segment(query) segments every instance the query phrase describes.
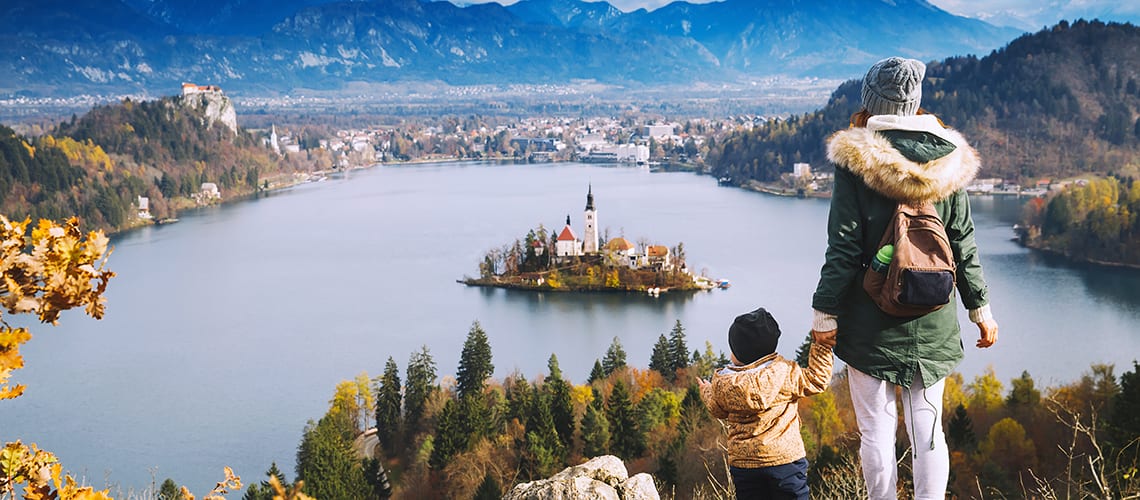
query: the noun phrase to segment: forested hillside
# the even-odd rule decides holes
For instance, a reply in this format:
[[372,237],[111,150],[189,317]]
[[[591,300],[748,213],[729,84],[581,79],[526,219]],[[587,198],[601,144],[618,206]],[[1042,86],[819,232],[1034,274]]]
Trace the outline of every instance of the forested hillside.
[[[923,108],[939,116],[948,126],[961,130],[980,152],[984,161],[981,176],[994,176],[1022,182],[1041,176],[1065,176],[1081,172],[1119,172],[1134,164],[1140,141],[1140,27],[1128,24],[1079,21],[1071,25],[1065,22],[1034,34],[1025,35],[985,57],[963,56],[928,63],[923,89]],[[847,127],[850,116],[860,109],[860,81],[849,81],[840,86],[822,110],[734,133],[709,154],[713,173],[738,179],[776,180],[782,172],[791,172],[793,162],[809,162],[816,170],[825,167],[824,142],[829,134]]]
[[[583,384],[574,384],[564,376],[555,354],[549,357],[547,373],[530,379],[516,372],[499,381],[488,377],[496,370],[487,334],[476,321],[467,334],[454,379],[437,377],[437,366],[426,347],[409,355],[402,380],[397,362],[389,355],[381,376],[371,379],[365,374],[338,384],[326,415],[306,426],[297,450],[294,479],[303,482],[302,491],[317,498],[365,498],[391,492],[394,498],[500,498],[512,485],[542,478],[592,457],[609,454],[623,458],[630,473],[651,472],[664,499],[732,498],[724,455],[725,431],[702,404],[695,377],[706,378],[728,361],[709,344],[689,347],[683,325],[678,321],[670,332],[660,334],[652,350],[648,368],[628,366],[626,352],[616,337]],[[1140,491],[1136,475],[1139,422],[1135,417],[1140,391],[1140,365],[1125,367],[1094,365],[1076,382],[1040,388],[1028,372],[1004,385],[991,370],[969,379],[955,372],[945,379],[944,412],[952,471],[950,489],[955,498],[1128,498]],[[857,459],[859,440],[844,372],[838,373],[825,393],[800,400],[801,431],[811,466],[808,472],[814,498],[865,498]],[[354,438],[375,424],[382,451],[379,460],[351,458]],[[266,481],[247,490],[247,500],[272,500],[273,494]],[[266,464],[270,474],[289,485],[275,465]],[[796,356],[801,364],[807,363],[806,343]],[[910,464],[909,450],[900,450],[900,463]],[[909,470],[900,479],[909,484]]]
[[226,198],[253,193],[267,176],[300,167],[297,163],[281,159],[246,130],[233,131],[206,118],[202,110],[182,105],[182,97],[170,97],[159,100],[138,102],[126,100],[118,104],[102,106],[60,125],[48,134],[34,138],[19,137],[11,128],[0,125],[0,212],[16,220],[26,217],[60,219],[77,214],[85,227],[117,230],[137,224],[138,195],[149,197],[151,214],[158,218],[173,216],[176,208],[194,205],[189,197],[198,192],[204,182],[216,183]]

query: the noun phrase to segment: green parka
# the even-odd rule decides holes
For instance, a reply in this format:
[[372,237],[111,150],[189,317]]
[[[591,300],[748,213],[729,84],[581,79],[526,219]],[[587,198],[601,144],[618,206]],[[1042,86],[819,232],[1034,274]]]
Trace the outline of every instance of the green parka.
[[828,248],[813,302],[818,326],[821,317],[835,318],[838,331],[835,352],[842,361],[864,373],[900,386],[910,386],[918,372],[927,388],[949,374],[964,357],[955,299],[939,310],[917,318],[898,318],[882,313],[861,286],[864,273],[898,201],[932,201],[944,223],[957,263],[956,286],[973,322],[989,315],[987,290],[978,256],[966,187],[975,177],[981,160],[959,133],[943,127],[933,115],[901,116],[872,116],[866,127],[839,131],[827,140],[828,159],[835,165],[835,184],[828,221]]

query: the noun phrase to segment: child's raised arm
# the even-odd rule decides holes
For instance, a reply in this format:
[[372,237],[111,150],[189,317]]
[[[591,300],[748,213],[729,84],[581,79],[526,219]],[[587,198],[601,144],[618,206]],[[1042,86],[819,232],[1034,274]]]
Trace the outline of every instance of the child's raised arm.
[[789,377],[788,389],[794,397],[804,397],[820,393],[827,389],[831,379],[833,367],[833,357],[831,347],[834,343],[834,330],[827,335],[823,335],[818,332],[812,332],[813,340],[809,352],[808,367],[803,369],[796,365]]

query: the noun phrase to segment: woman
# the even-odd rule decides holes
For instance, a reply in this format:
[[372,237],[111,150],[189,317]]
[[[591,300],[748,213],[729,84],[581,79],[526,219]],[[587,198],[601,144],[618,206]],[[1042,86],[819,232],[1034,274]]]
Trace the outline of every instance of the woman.
[[851,395],[861,435],[860,456],[869,494],[871,499],[895,499],[897,478],[895,439],[897,424],[896,387],[901,387],[905,426],[911,442],[916,499],[944,499],[949,473],[949,458],[941,423],[944,379],[964,357],[954,297],[939,310],[914,318],[894,317],[882,312],[860,285],[898,201],[933,202],[948,234],[956,265],[956,285],[962,301],[980,330],[979,349],[996,343],[998,328],[988,306],[988,292],[977,253],[972,217],[964,188],[973,180],[981,161],[960,133],[945,128],[937,118],[919,109],[925,66],[921,61],[893,57],[875,63],[865,76],[862,89],[863,110],[852,117],[851,128],[835,133],[827,143],[828,159],[835,165],[835,184],[829,216],[826,258],[813,300],[813,331],[825,336],[835,332],[835,352],[848,366]]

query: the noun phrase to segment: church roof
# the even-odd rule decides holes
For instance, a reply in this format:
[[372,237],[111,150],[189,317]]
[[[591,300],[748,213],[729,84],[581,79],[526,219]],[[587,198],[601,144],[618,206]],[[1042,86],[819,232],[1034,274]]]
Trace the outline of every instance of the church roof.
[[572,229],[569,225],[566,225],[559,234],[556,241],[573,241],[578,240]]
[[612,239],[605,245],[605,249],[615,251],[627,251],[635,248],[634,244],[628,240],[623,237],[619,237]]

